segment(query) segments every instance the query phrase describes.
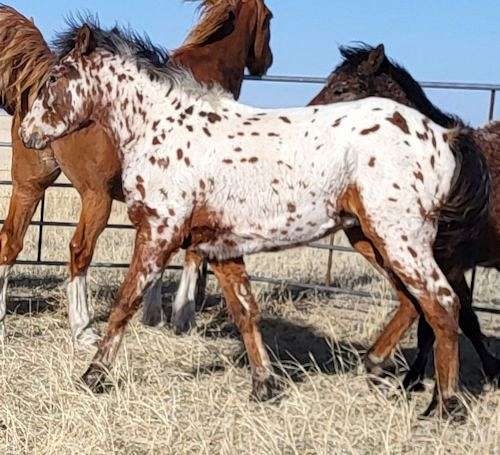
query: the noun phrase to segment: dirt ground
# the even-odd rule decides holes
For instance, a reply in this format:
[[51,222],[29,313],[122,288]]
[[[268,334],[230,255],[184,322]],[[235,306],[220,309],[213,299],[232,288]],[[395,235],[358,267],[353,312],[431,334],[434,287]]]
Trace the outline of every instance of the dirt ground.
[[[197,327],[186,336],[176,336],[170,328],[152,329],[142,326],[137,316],[129,328],[113,376],[115,387],[109,393],[98,397],[76,386],[93,353],[73,350],[69,336],[65,293],[66,269],[54,267],[15,266],[9,288],[7,336],[0,346],[0,454],[203,453],[242,454],[421,453],[486,454],[500,451],[500,391],[481,392],[482,376],[476,355],[467,340],[461,339],[461,375],[463,398],[470,415],[463,425],[417,418],[430,400],[433,383],[431,364],[428,371],[427,390],[408,399],[398,390],[398,380],[414,354],[415,332],[408,334],[397,353],[400,374],[388,381],[386,395],[370,387],[360,359],[394,309],[388,285],[359,256],[351,253],[334,254],[333,284],[374,294],[371,298],[293,291],[274,286],[254,284],[263,312],[262,327],[283,391],[275,402],[260,404],[249,400],[251,376],[242,345],[234,326],[228,321],[215,283],[210,280],[206,306],[197,316]],[[280,253],[251,256],[246,260],[251,274],[324,284],[327,252],[302,248]],[[95,268],[90,273],[91,296],[98,328],[102,329],[124,271]],[[131,252],[131,232],[108,229],[100,238],[95,261],[127,262]],[[48,190],[46,220],[71,221],[77,219],[81,203],[74,191],[69,189]],[[51,228],[44,230],[43,259],[66,261],[72,228]],[[500,275],[494,271],[479,270],[475,297],[479,305],[497,307],[500,302]],[[500,316],[481,313],[481,324],[489,336],[489,348],[500,357]],[[21,258],[34,259],[36,252],[37,228],[31,226]],[[173,298],[178,278],[176,271],[165,274],[164,298],[167,303]],[[10,178],[10,149],[0,148],[0,179]],[[0,186],[0,217],[5,218],[10,188]],[[7,117],[0,119],[0,141],[11,141]],[[111,222],[126,222],[123,206],[116,204]],[[335,242],[346,244],[340,235]],[[174,261],[181,264],[182,254]]]

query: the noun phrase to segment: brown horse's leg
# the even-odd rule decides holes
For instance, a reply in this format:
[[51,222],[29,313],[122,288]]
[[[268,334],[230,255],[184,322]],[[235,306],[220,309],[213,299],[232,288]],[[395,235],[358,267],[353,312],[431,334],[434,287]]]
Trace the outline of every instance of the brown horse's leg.
[[345,232],[352,246],[361,254],[384,276],[390,281],[397,293],[400,304],[396,312],[388,324],[386,325],[374,344],[368,352],[365,358],[365,365],[369,373],[378,376],[384,376],[385,372],[384,369],[387,365],[387,360],[393,352],[400,339],[411,326],[419,314],[417,310],[418,306],[415,299],[408,291],[397,276],[393,272],[388,271],[382,256],[375,246],[363,233],[359,227],[355,227],[344,231]]
[[94,357],[89,367],[82,377],[82,381],[92,390],[97,393],[106,391],[106,379],[107,373],[111,367],[116,356],[128,323],[139,307],[145,292],[155,281],[159,279],[171,255],[180,245],[175,242],[171,242],[166,246],[161,246],[156,242],[149,240],[149,228],[139,228],[136,235],[133,258],[124,281],[120,289],[115,303],[110,314],[105,334],[99,343],[98,351]]
[[91,326],[91,309],[88,302],[87,281],[87,271],[92,259],[97,239],[104,229],[109,218],[112,204],[111,196],[106,191],[88,191],[82,194],[82,208],[79,221],[76,230],[70,243],[70,281],[67,288],[68,296],[68,306],[69,320],[73,342],[80,347],[86,347],[94,345],[98,339],[98,334]]
[[242,257],[238,259],[218,262],[214,260],[210,262],[211,267],[218,280],[232,316],[243,338],[252,371],[253,384],[252,397],[258,400],[266,400],[274,397],[275,389],[271,374],[271,364],[266,350],[262,340],[262,336],[258,325],[259,319],[259,309],[251,290],[249,280],[245,270],[245,266]]
[[191,249],[186,250],[184,266],[177,294],[172,306],[172,317],[171,321],[176,333],[183,333],[188,331],[193,324],[197,297],[200,292],[199,286],[205,287],[201,275],[201,267],[203,263],[203,257]]
[[[465,279],[464,273],[446,273],[450,283],[456,293],[460,301],[459,320],[459,325],[463,333],[471,342],[480,358],[487,381],[494,386],[498,386],[498,382],[500,378],[500,360],[490,353],[485,345],[483,336],[477,316],[472,308],[472,302],[470,289]],[[404,387],[408,390],[412,390],[416,386],[421,388],[420,384],[424,377],[428,358],[435,340],[434,334],[432,329],[424,318],[419,319],[418,336],[418,349],[417,356],[410,368],[403,381]]]
[[484,343],[484,336],[481,330],[478,318],[472,307],[472,298],[471,291],[467,283],[463,273],[454,273],[451,271],[449,279],[450,283],[460,299],[459,325],[463,333],[471,342],[480,358],[487,381],[497,386],[500,378],[500,360],[490,353]]
[[7,305],[6,299],[8,276],[10,270],[22,248],[25,235],[37,206],[43,195],[46,188],[54,182],[60,173],[56,162],[52,159],[50,150],[38,152],[25,148],[18,136],[17,131],[20,123],[15,118],[12,129],[12,166],[11,170],[13,184],[8,213],[0,233],[0,336],[4,334],[4,321]]

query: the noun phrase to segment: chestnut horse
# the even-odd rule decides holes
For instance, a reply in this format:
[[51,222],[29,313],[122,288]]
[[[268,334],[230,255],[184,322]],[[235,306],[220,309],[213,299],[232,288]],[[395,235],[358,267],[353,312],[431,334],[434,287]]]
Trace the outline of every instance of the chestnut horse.
[[[480,178],[486,168],[481,155],[466,138],[467,130],[442,128],[417,111],[390,100],[379,98],[307,108],[265,110],[241,105],[216,88],[206,88],[169,60],[165,52],[144,40],[119,29],[103,30],[92,23],[65,33],[58,43],[61,57],[22,123],[21,135],[26,145],[37,149],[91,121],[99,122],[117,144],[122,165],[122,181],[130,218],[137,231],[133,260],[109,318],[107,331],[83,380],[95,391],[102,391],[126,329],[146,290],[158,279],[173,253],[186,244],[207,255],[245,343],[253,375],[254,395],[264,399],[273,394],[271,368],[258,325],[258,309],[240,259],[241,255],[298,246],[342,228],[342,217],[355,217],[382,256],[385,270],[396,275],[417,300],[436,334],[436,398],[429,410],[453,416],[459,405],[456,395],[458,373],[458,299],[432,255],[439,213],[453,214],[456,230],[462,228],[473,238],[488,212],[489,178]],[[478,191],[469,194],[472,181]]]
[[[107,224],[113,200],[124,201],[121,185],[121,166],[114,145],[98,125],[91,124],[52,144],[39,155],[27,150],[17,135],[23,111],[29,105],[44,82],[54,61],[54,56],[34,24],[11,7],[0,5],[0,100],[4,109],[13,116],[12,129],[12,173],[13,187],[8,214],[0,234],[0,331],[3,332],[6,309],[6,294],[8,274],[22,247],[25,234],[35,210],[46,188],[52,184],[62,171],[78,191],[82,200],[82,208],[77,228],[70,244],[70,281],[68,287],[69,317],[73,340],[81,345],[94,344],[98,335],[91,326],[89,306],[87,299],[86,277],[97,239]],[[241,88],[245,67],[254,75],[263,75],[272,63],[272,53],[269,46],[271,13],[262,0],[203,0],[201,4],[201,20],[188,36],[183,45],[173,53],[172,59],[192,72],[197,80],[204,83],[218,83],[237,99]],[[160,286],[154,286],[145,302],[145,319],[151,324],[158,324],[162,319]],[[186,262],[189,273],[198,273],[199,256],[187,253]],[[185,293],[183,284],[176,301],[192,296]]]
[[[496,386],[500,380],[500,361],[489,352],[484,342],[477,316],[472,309],[472,296],[464,275],[465,271],[475,265],[500,269],[500,122],[493,122],[481,128],[469,130],[469,140],[475,142],[484,156],[490,172],[492,184],[492,197],[488,221],[476,239],[459,238],[449,239],[458,235],[449,219],[441,219],[435,250],[436,258],[461,302],[459,323],[463,332],[471,341],[481,360],[486,380]],[[313,100],[312,105],[359,99],[371,96],[386,97],[416,109],[441,126],[448,128],[463,124],[458,118],[444,113],[431,103],[419,85],[404,68],[394,63],[385,56],[383,44],[375,48],[364,46],[353,48],[340,48],[344,60],[331,74],[325,87]],[[414,298],[393,277],[389,277],[397,291],[401,305],[394,317],[377,341],[367,357],[367,364],[371,371],[380,373],[399,339],[417,316],[419,309]],[[420,318],[418,332],[418,354],[403,382],[407,389],[421,389],[427,360],[434,341],[434,335],[425,318]],[[373,264],[383,267],[379,253],[358,226],[345,231],[354,248],[360,252]],[[457,240],[461,243],[457,249],[455,245]],[[473,185],[469,191],[476,191]]]

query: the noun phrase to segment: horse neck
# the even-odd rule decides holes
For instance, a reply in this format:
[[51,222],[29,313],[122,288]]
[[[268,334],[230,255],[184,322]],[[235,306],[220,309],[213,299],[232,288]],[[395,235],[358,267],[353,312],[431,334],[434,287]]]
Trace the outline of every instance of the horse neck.
[[209,43],[191,46],[182,46],[173,53],[172,60],[190,71],[198,82],[206,84],[216,83],[232,94],[235,99],[239,97],[248,55],[252,37],[251,24],[245,22],[241,13],[235,20],[234,30],[228,35]]
[[403,76],[398,69],[391,66],[386,72],[386,76],[390,78],[398,88],[396,89],[387,87],[385,83],[381,83],[381,87],[377,87],[377,82],[375,82],[375,88],[377,96],[381,96],[390,98],[402,104],[404,104],[417,110],[439,125],[448,128],[455,126],[459,123],[458,119],[440,111],[428,98],[421,87],[408,73]]

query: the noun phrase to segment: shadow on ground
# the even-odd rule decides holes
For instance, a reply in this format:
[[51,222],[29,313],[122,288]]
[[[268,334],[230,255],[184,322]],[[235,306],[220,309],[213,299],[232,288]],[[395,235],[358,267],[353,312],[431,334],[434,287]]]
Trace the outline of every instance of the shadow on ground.
[[[9,279],[9,283],[7,305],[7,313],[19,315],[33,315],[41,313],[54,311],[58,305],[53,297],[43,295],[61,286],[64,282],[63,278],[56,276],[48,276],[38,277],[30,275],[18,274]],[[33,292],[33,289],[43,289],[43,292]]]
[[[316,373],[331,374],[346,373],[358,369],[362,358],[366,351],[366,347],[349,340],[335,341],[326,336],[313,326],[290,321],[277,316],[262,318],[261,325],[264,341],[269,350],[271,359],[279,366],[278,374],[300,383],[306,374]],[[209,338],[232,338],[241,340],[237,330],[228,319],[219,295],[209,295],[205,301],[202,310],[209,310],[213,315],[207,324],[201,325],[198,330],[202,336]],[[468,390],[475,394],[480,392],[484,383],[484,379],[478,357],[469,341],[461,334],[460,339],[461,369],[461,382]],[[9,314],[28,315],[53,311],[61,304],[50,297],[25,296],[19,295],[19,289],[15,289],[8,299],[7,310]],[[64,279],[57,276],[34,277],[30,275],[16,275],[10,282],[10,289],[20,287],[24,295],[24,289],[42,288],[45,293],[63,285]],[[95,321],[107,321],[111,302],[116,294],[117,286],[100,286],[95,297],[107,302],[97,308]],[[269,301],[290,298],[297,304],[311,294],[300,290],[287,290],[286,294],[277,287],[261,296]],[[163,289],[164,301],[163,306],[169,318],[171,310],[170,303],[177,289],[178,282],[165,282]],[[233,364],[243,367],[248,367],[248,361],[242,344],[231,360]],[[196,370],[195,374],[207,374],[225,369],[224,363],[199,366]],[[500,337],[489,337],[486,341],[491,353],[500,359]],[[416,354],[415,347],[401,350],[403,368],[412,361]],[[429,358],[427,373],[428,378],[433,378],[433,359]]]

